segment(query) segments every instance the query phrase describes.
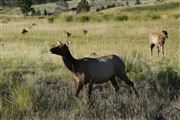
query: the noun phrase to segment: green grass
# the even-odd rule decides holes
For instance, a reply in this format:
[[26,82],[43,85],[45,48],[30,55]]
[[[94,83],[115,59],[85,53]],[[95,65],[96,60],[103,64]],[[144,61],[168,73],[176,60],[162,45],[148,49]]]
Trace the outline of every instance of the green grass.
[[[151,118],[156,114],[163,116],[167,119],[180,119],[179,112],[180,108],[180,104],[174,95],[180,96],[179,90],[180,80],[179,41],[180,37],[179,32],[179,18],[171,17],[167,19],[162,18],[154,19],[134,19],[139,15],[135,12],[134,14],[126,8],[117,8],[107,11],[103,11],[103,14],[96,13],[88,14],[81,14],[71,18],[65,18],[71,14],[67,13],[57,16],[52,16],[55,20],[50,24],[46,17],[41,18],[35,17],[8,16],[11,19],[0,24],[1,31],[0,38],[0,114],[0,119],[88,119],[144,119]],[[120,81],[120,89],[117,94],[112,87],[107,83],[100,85],[94,85],[93,94],[94,103],[90,106],[88,105],[87,90],[85,86],[80,95],[79,99],[75,97],[76,86],[75,87],[72,75],[65,67],[60,57],[50,54],[49,49],[55,45],[57,40],[64,42],[71,40],[70,50],[76,58],[89,57],[96,57],[90,55],[95,52],[97,57],[113,53],[121,56],[126,65],[126,69],[128,76],[134,83],[140,94],[138,99],[126,84]],[[165,55],[158,58],[156,47],[154,50],[154,54],[151,58],[149,47],[148,34],[151,32],[161,32],[165,28],[169,34],[169,38],[165,44]],[[164,14],[168,16],[172,16],[178,13],[179,8],[172,9],[170,7],[164,11],[158,10],[153,14],[149,14],[154,16]],[[116,15],[128,15],[128,19],[124,21],[114,21]],[[82,16],[88,16],[90,21],[78,21]],[[28,28],[28,33],[24,35],[20,34],[22,28]],[[73,35],[68,39],[63,31],[69,31]],[[81,30],[87,29],[89,33],[85,36]],[[151,12],[148,8],[147,10],[142,10],[143,14]],[[172,5],[177,6],[173,3],[161,4],[164,5]],[[33,22],[38,25],[29,28]],[[118,14],[121,10],[126,12]],[[5,14],[1,19],[7,17]],[[151,5],[150,7],[154,9]]]

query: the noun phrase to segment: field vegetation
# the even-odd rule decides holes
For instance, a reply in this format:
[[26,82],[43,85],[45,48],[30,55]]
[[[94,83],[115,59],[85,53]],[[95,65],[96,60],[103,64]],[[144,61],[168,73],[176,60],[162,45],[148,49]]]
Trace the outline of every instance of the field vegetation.
[[[165,2],[152,5],[129,7],[118,7],[94,13],[84,13],[73,16],[71,13],[64,13],[51,16],[37,16],[31,17],[11,14],[17,10],[13,9],[4,9],[0,10],[1,16],[0,31],[0,119],[6,120],[11,119],[61,119],[65,120],[78,119],[141,119],[163,119],[176,120],[180,119],[180,102],[178,99],[180,96],[180,45],[180,29],[179,22],[180,18],[179,9],[180,2],[175,1],[173,2]],[[135,96],[133,92],[123,82],[119,80],[120,89],[118,93],[115,93],[114,88],[107,83],[100,85],[95,85],[93,91],[93,104],[88,105],[87,90],[85,86],[78,99],[75,95],[76,86],[74,84],[72,75],[65,67],[60,57],[53,55],[49,52],[49,48],[56,46],[56,41],[66,42],[70,41],[71,43],[69,47],[72,53],[75,58],[92,57],[96,57],[114,53],[121,56],[126,65],[126,70],[130,79],[134,82],[140,96],[139,98]],[[148,36],[149,32],[160,32],[167,29],[169,37],[165,44],[165,55],[160,54],[158,58],[156,49],[151,57]],[[20,34],[23,27],[29,31],[25,34]],[[64,32],[65,31],[71,32],[72,36],[68,38]],[[83,34],[83,29],[89,30],[87,35]],[[33,22],[37,24],[32,26]]]

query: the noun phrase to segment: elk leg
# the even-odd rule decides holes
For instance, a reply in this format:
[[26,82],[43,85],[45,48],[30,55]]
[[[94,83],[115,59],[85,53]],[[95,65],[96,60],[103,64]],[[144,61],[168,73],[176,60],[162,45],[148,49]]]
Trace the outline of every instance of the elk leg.
[[164,46],[161,46],[161,50],[164,56]]
[[129,79],[125,73],[120,75],[120,79],[121,79],[128,85],[132,87],[137,97],[139,97],[138,93],[134,86],[134,83],[131,81]]
[[81,91],[84,85],[83,83],[79,82],[78,87],[76,93],[76,97],[78,97],[80,92],[80,89]]
[[151,55],[152,57],[153,53],[152,51],[155,45],[156,44],[151,43],[150,47],[151,51]]
[[94,81],[92,79],[89,83],[88,96],[89,100],[90,99],[92,91],[92,89]]
[[120,89],[119,88],[118,84],[115,80],[115,77],[112,77],[110,81],[111,85],[114,87],[116,92]]
[[159,58],[159,53],[160,51],[159,46],[157,46],[158,56]]

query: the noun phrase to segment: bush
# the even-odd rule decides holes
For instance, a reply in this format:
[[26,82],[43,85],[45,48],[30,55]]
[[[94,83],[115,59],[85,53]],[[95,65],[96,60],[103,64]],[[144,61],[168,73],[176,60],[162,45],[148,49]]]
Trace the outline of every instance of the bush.
[[129,18],[132,20],[142,20],[144,18],[142,16],[138,15],[134,15]]
[[44,19],[46,17],[44,16],[39,16],[38,19]]
[[114,2],[113,4],[107,5],[106,9],[107,7],[107,9],[110,8],[117,6],[116,5]]
[[155,20],[160,19],[160,15],[154,14],[153,14],[150,16],[152,20]]
[[180,14],[176,14],[172,16],[176,19],[179,19],[180,18]]
[[157,76],[158,82],[161,88],[165,90],[169,89],[167,88],[172,88],[176,90],[179,90],[180,88],[180,83],[179,79],[180,81],[180,75],[179,77],[178,72],[176,72],[173,68],[169,67],[164,70],[161,70],[158,74]]
[[104,16],[103,14],[103,19],[107,21],[109,21],[113,18],[113,14],[105,14]]
[[88,16],[83,15],[83,16],[76,17],[78,18],[76,19],[80,22],[86,22],[90,21],[90,17]]
[[88,2],[85,0],[80,0],[82,1],[78,4],[77,8],[77,12],[88,12],[90,10],[90,6]]
[[114,20],[117,21],[127,21],[128,20],[128,16],[126,15],[116,15],[118,16],[114,16]]
[[38,9],[39,10],[35,11],[35,15],[36,15],[40,16],[41,14],[40,10]]
[[28,15],[28,13],[33,9],[31,7],[33,3],[32,0],[19,0],[18,3],[21,10],[24,15]]
[[73,16],[69,15],[70,16],[65,16],[65,18],[64,18],[66,22],[72,22],[73,20]]
[[3,17],[2,19],[2,23],[8,23],[11,19],[8,17]]
[[158,74],[157,75],[157,82],[159,86],[163,92],[164,96],[168,96],[169,100],[177,100],[178,98],[180,87],[180,76],[179,76],[177,71],[176,71],[171,67],[167,67],[166,69],[160,70]]
[[49,23],[53,23],[55,19],[54,17],[48,17],[47,20]]

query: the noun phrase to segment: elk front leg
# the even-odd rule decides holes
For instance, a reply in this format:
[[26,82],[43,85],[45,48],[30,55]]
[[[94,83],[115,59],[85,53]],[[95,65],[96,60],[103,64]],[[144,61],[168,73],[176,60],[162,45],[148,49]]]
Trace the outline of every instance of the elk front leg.
[[80,92],[82,89],[84,85],[81,81],[80,83],[79,81],[78,86],[76,93],[76,97],[78,97]]
[[157,46],[158,56],[159,57],[160,50],[159,46]]
[[161,50],[163,55],[164,55],[164,46],[161,46]]
[[92,80],[91,79],[89,83],[88,96],[89,100],[90,99],[92,91],[92,89],[94,81]]

